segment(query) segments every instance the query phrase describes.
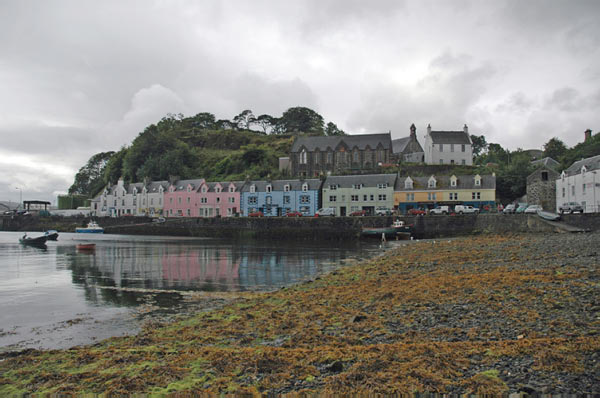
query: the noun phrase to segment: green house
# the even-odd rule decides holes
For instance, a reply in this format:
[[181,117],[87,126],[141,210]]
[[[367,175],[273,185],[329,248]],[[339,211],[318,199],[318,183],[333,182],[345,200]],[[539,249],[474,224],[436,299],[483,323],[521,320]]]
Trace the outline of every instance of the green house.
[[336,209],[336,216],[346,216],[356,212],[364,211],[364,215],[374,215],[377,208],[382,208],[393,209],[394,203],[394,187],[397,176],[396,174],[377,174],[369,175],[329,176],[323,184],[322,195],[322,207],[332,207]]

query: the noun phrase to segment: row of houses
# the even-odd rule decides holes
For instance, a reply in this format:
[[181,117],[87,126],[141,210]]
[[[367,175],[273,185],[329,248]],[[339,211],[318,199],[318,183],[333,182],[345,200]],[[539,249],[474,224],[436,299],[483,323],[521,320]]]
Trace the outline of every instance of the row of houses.
[[97,216],[114,216],[219,217],[246,216],[260,211],[264,216],[285,216],[292,212],[298,212],[305,216],[313,216],[320,207],[334,207],[337,215],[344,216],[361,210],[368,214],[374,214],[377,208],[395,209],[403,213],[413,208],[429,208],[439,205],[467,204],[479,207],[495,204],[496,175],[475,175],[415,177],[392,174],[372,174],[367,175],[330,176],[325,179],[301,179],[262,181],[208,182],[203,179],[176,180],[126,184],[123,180],[105,190],[92,200],[92,213]]

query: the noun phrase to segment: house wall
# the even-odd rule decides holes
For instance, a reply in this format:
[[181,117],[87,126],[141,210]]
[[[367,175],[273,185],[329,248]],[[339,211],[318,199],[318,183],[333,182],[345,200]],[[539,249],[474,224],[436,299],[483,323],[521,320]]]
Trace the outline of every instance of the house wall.
[[[600,211],[600,173],[596,170],[581,173],[556,180],[556,212],[562,204],[570,202],[579,202],[584,208],[584,213],[591,213]],[[585,193],[584,190],[584,183],[585,185]]]
[[[432,208],[441,202],[445,204],[454,205],[459,204],[470,205],[481,209],[486,205],[490,206],[495,205],[495,189],[471,189],[467,190],[461,189],[450,189],[448,190],[436,190],[414,191],[398,191],[394,192],[394,206],[402,213],[406,213],[409,209],[418,208]],[[450,200],[450,193],[458,193],[458,200]],[[414,193],[414,200],[407,199],[406,193]],[[473,193],[479,193],[480,199],[473,199]],[[435,193],[435,198],[428,196]]]
[[[229,192],[227,186],[225,186],[222,191],[217,193],[213,191],[204,193],[198,192],[195,199],[196,211],[193,216],[202,217],[214,217],[218,215],[222,217],[230,217],[235,215],[240,212],[240,200],[241,196],[240,192]],[[202,203],[202,198],[206,198],[206,203]]]
[[[363,210],[373,210],[378,207],[382,207],[393,208],[394,202],[394,194],[393,187],[382,188],[372,187],[364,187],[360,189],[350,188],[340,188],[332,190],[328,188],[323,188],[322,199],[323,207],[334,207],[338,216],[343,214],[342,207],[347,215],[354,211]],[[358,201],[352,201],[352,195],[358,195]],[[385,199],[380,199],[380,195],[385,195]],[[334,196],[336,200],[332,200]],[[365,194],[367,199],[365,201]]]
[[[454,144],[454,149],[452,152],[452,144],[433,144],[430,138],[426,140],[426,145],[425,154],[426,152],[425,161],[429,164],[452,164],[452,160],[457,165],[461,165],[463,160],[465,161],[465,165],[473,165],[472,146],[468,144],[465,144],[465,152],[462,152],[462,144]],[[442,147],[442,151],[440,151],[440,146]],[[441,159],[443,163],[439,163]]]
[[[526,190],[528,204],[541,205],[546,210],[553,211],[557,208],[556,201],[556,179],[560,177],[559,173],[553,170],[546,168],[540,168],[530,175],[528,176]],[[547,177],[545,181],[542,177],[543,173],[547,173]]]
[[196,192],[192,189],[189,193],[187,189],[182,191],[176,191],[170,192],[170,190],[165,191],[164,196],[164,215],[167,217],[191,217],[197,215],[196,204]]
[[[304,192],[300,190],[291,190],[287,192],[275,190],[270,193],[262,192],[251,193],[244,191],[241,196],[242,206],[242,215],[246,216],[253,211],[262,211],[265,217],[278,216],[285,216],[288,212],[299,211],[306,216],[314,216],[318,208],[319,200],[319,190],[308,190]],[[253,197],[257,198],[257,204],[250,204],[248,199]],[[308,202],[302,203],[302,197],[307,197]],[[271,201],[270,207],[266,200],[270,197]]]
[[164,193],[160,193],[156,192],[152,193],[149,192],[139,194],[137,214],[141,216],[145,215],[153,217],[158,216],[163,214],[164,198]]

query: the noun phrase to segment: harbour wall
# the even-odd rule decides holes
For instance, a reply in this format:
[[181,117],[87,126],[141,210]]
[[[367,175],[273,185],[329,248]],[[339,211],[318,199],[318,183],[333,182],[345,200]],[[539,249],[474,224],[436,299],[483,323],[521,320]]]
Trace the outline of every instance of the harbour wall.
[[[172,218],[163,223],[153,223],[150,219],[143,217],[123,217],[119,218],[97,218],[106,233],[121,234],[235,238],[320,240],[351,240],[359,238],[361,229],[365,227],[383,227],[391,225],[394,217],[350,217],[292,218],[279,217],[273,218]],[[536,233],[546,233],[559,232],[556,226],[544,221],[536,215],[515,214],[511,215],[495,214],[482,214],[480,215],[430,216],[414,216],[400,217],[405,223],[413,226],[413,237],[418,238],[436,238],[483,234]],[[81,217],[64,218],[60,217],[39,218],[35,217],[1,217],[0,222],[0,231],[43,231],[54,228],[60,232],[74,232],[76,227],[85,226],[90,219]],[[563,221],[569,225],[593,231],[600,230],[600,214],[564,215]]]

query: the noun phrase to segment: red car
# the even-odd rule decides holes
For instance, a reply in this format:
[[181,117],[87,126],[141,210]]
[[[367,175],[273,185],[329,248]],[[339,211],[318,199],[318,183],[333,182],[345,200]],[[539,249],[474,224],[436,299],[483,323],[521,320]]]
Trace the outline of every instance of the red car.
[[301,217],[302,215],[303,214],[297,211],[291,211],[286,214],[286,217]]
[[426,213],[426,211],[422,209],[409,209],[408,212],[409,215],[425,215]]
[[264,215],[261,211],[257,211],[255,212],[249,213],[248,217],[264,217]]
[[364,210],[357,210],[359,211],[355,211],[349,214],[351,216],[364,216],[366,215],[366,211]]

